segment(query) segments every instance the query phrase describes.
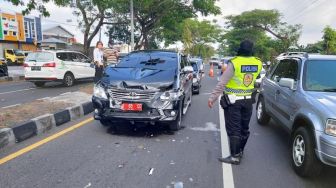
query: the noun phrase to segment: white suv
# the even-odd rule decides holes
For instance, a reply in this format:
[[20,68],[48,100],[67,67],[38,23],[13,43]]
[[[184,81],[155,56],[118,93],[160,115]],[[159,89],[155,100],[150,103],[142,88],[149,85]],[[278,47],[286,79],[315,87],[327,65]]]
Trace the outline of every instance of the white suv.
[[91,59],[81,53],[73,51],[41,51],[39,52],[30,53],[27,57],[24,64],[25,80],[32,82],[38,87],[42,87],[47,82],[56,81],[63,82],[64,85],[68,87],[72,86],[76,80],[83,79],[93,79],[95,72],[95,70],[91,63]]

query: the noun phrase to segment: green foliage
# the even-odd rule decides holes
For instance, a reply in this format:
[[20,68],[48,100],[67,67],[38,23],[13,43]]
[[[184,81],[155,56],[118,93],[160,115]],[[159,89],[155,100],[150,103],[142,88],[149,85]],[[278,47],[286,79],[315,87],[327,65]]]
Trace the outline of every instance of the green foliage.
[[241,41],[248,39],[255,43],[255,55],[261,58],[265,61],[272,60],[273,57],[283,52],[288,51],[290,46],[298,46],[297,42],[301,34],[301,25],[289,25],[286,23],[281,21],[282,17],[281,13],[277,10],[263,10],[255,9],[255,10],[244,12],[242,14],[234,16],[233,15],[226,17],[227,21],[227,31],[223,38],[223,43],[220,50],[222,54],[235,55]]
[[322,31],[324,32],[323,37],[323,42],[324,52],[327,54],[336,54],[336,30],[331,28],[332,27],[328,26]]

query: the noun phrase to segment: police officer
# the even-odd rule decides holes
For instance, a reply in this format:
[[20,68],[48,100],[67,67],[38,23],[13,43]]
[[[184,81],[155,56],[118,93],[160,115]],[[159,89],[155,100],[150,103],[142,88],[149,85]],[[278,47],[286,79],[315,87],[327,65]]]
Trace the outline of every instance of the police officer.
[[262,68],[262,62],[257,58],[252,56],[253,50],[253,43],[248,40],[241,41],[241,43],[236,57],[232,58],[229,62],[227,68],[216,87],[213,91],[208,101],[208,105],[211,109],[214,103],[222,93],[224,97],[221,98],[221,103],[224,110],[226,129],[230,144],[230,151],[231,155],[225,158],[219,158],[219,161],[226,163],[238,165],[243,155],[244,148],[247,142],[250,133],[249,130],[249,124],[252,113],[252,107],[253,101],[251,96],[254,91],[254,84],[256,79],[259,75]]

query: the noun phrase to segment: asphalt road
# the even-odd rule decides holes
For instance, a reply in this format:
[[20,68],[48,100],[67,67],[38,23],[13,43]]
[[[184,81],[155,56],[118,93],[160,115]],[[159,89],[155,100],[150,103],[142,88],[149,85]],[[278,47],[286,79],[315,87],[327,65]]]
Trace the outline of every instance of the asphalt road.
[[[42,146],[5,163],[0,166],[0,187],[86,187],[90,187],[161,188],[174,187],[175,182],[183,182],[183,187],[204,188],[216,188],[223,187],[223,175],[225,179],[230,175],[223,172],[222,164],[216,160],[221,155],[222,149],[227,150],[227,145],[221,145],[221,132],[219,131],[220,119],[217,107],[211,110],[207,108],[208,93],[216,85],[216,79],[205,78],[200,95],[192,97],[192,105],[183,120],[184,129],[172,135],[168,134],[164,127],[159,126],[145,127],[139,126],[136,130],[133,126],[126,124],[121,124],[117,135],[111,135],[97,122],[93,121],[81,127]],[[287,133],[273,122],[268,127],[261,127],[257,124],[253,114],[251,122],[251,136],[247,146],[244,158],[240,166],[232,166],[234,185],[238,188],[249,188],[253,187],[260,188],[278,187],[291,188],[335,187],[336,170],[332,168],[326,168],[320,177],[312,179],[303,179],[294,174],[290,166],[288,144],[289,137]],[[44,138],[36,137],[17,145],[4,151],[0,151],[1,158]],[[71,126],[79,122],[73,122],[49,133],[49,135]],[[88,119],[90,115],[82,119]]]
[[59,83],[47,83],[44,87],[40,88],[35,87],[33,83],[22,81],[18,82],[14,82],[0,83],[0,108],[7,107],[14,105],[20,105],[20,104],[47,97],[53,97],[59,95],[63,93],[77,91],[82,86],[89,84],[93,84],[93,82],[80,82],[76,83],[73,87],[65,87]]

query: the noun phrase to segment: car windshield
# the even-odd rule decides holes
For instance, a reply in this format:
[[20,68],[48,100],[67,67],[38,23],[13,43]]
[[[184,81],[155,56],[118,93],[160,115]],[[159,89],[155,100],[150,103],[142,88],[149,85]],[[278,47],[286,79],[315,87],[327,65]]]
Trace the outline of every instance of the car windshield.
[[53,61],[54,59],[54,57],[52,53],[44,52],[39,52],[35,53],[29,53],[26,59],[27,62],[46,62]]
[[18,56],[24,56],[24,52],[23,52],[19,50],[14,50],[14,54]]
[[312,91],[332,92],[336,92],[336,78],[334,75],[336,72],[336,60],[311,60],[306,62],[303,86],[305,90]]
[[192,68],[193,66],[194,71],[198,71],[198,67],[196,62],[191,62]]
[[176,53],[166,52],[137,52],[128,55],[124,57],[116,67],[140,68],[149,68],[154,69],[165,70],[177,68],[178,64],[177,55]]

